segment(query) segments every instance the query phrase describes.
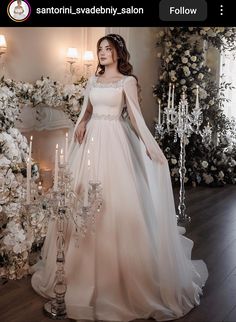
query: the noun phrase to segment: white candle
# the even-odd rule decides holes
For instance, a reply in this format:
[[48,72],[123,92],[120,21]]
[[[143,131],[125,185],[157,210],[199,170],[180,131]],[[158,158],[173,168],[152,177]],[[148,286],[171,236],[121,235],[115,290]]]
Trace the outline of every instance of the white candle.
[[172,109],[174,109],[174,96],[175,86],[173,83],[172,94]]
[[31,165],[29,157],[27,160],[27,180],[26,195],[26,204],[30,204],[30,188],[31,172]]
[[172,102],[171,106],[172,110],[171,116],[171,120],[173,120],[173,116],[174,106],[174,94],[175,86],[173,83],[172,94],[172,100],[171,104]]
[[170,109],[171,93],[171,83],[169,83],[169,87],[168,98],[168,102],[167,109]]
[[42,190],[43,186],[42,188],[42,184],[43,183],[39,182],[38,187],[38,193],[41,194],[42,194]]
[[66,133],[65,146],[65,161],[67,164],[68,160],[68,132]]
[[161,101],[159,98],[158,103],[158,107],[159,105],[158,111],[159,109],[158,119],[158,123],[161,124]]
[[30,139],[30,143],[29,152],[29,156],[31,162],[32,147],[32,144],[33,136],[31,136]]
[[64,158],[63,149],[61,149],[60,156],[60,165],[63,165],[64,163]]
[[54,176],[54,191],[57,191],[58,187],[58,144],[56,144],[55,157],[55,161]]
[[199,87],[197,84],[196,89],[196,102],[195,107],[196,109],[199,108]]

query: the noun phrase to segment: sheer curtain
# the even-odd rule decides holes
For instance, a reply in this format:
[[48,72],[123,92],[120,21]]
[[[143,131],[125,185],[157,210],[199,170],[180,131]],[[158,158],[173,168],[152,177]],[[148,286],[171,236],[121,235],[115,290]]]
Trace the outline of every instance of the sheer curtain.
[[232,118],[232,117],[236,119],[236,51],[226,51],[221,53],[221,63],[220,74],[222,75],[221,80],[227,82],[227,83],[231,83],[234,88],[232,89],[226,89],[225,92],[225,98],[229,100],[229,101],[224,103],[224,111],[226,115],[230,118]]

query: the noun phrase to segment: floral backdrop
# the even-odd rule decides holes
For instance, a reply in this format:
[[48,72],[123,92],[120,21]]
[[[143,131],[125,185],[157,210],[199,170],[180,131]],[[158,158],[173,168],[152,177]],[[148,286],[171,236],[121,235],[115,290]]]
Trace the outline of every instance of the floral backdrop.
[[[20,119],[20,113],[22,104],[26,104],[34,107],[42,103],[55,108],[61,108],[74,123],[77,119],[83,99],[84,90],[87,80],[83,77],[77,82],[68,86],[44,76],[33,84],[14,81],[3,77],[0,81],[0,278],[16,279],[21,278],[29,272],[29,267],[34,250],[40,249],[44,240],[46,234],[48,222],[48,214],[42,201],[42,207],[30,207],[30,211],[25,205],[26,193],[26,163],[29,153],[29,147],[26,139],[15,126],[15,122]],[[31,187],[31,194],[34,199],[40,198],[37,189],[37,182],[39,179],[39,169],[33,161],[31,170],[33,181]]]
[[[170,27],[160,31],[157,36],[158,57],[161,63],[161,71],[158,84],[154,86],[154,95],[163,102],[163,110],[167,105],[167,95],[170,82],[175,85],[175,103],[179,102],[180,96],[183,90],[187,93],[190,111],[195,106],[196,86],[199,86],[200,107],[202,108],[203,116],[203,121],[200,130],[209,123],[213,133],[213,137],[212,141],[209,145],[204,144],[200,135],[194,134],[190,137],[186,149],[186,169],[185,182],[195,186],[201,184],[213,186],[221,186],[227,183],[236,183],[236,125],[235,120],[228,119],[223,112],[223,105],[226,98],[224,92],[225,88],[230,88],[230,83],[221,82],[220,87],[215,81],[211,71],[206,61],[207,50],[210,46],[214,46],[219,51],[235,49],[236,45],[236,32],[235,28],[215,27]],[[180,150],[179,141],[174,142],[174,135],[167,134],[157,142],[161,145],[168,159],[172,176],[173,182],[179,183],[178,161]]]

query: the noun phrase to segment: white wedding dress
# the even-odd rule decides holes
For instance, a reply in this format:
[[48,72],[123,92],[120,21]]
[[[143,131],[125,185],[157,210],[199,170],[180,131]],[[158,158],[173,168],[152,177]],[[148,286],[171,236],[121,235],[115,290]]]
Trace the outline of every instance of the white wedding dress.
[[[104,205],[102,213],[97,216],[95,233],[88,232],[81,241],[79,249],[75,247],[73,223],[68,224],[66,235],[65,268],[67,287],[65,299],[68,317],[79,320],[128,321],[140,318],[146,319],[151,317],[158,321],[164,321],[176,319],[186,314],[194,307],[199,305],[203,287],[209,274],[203,260],[191,260],[193,241],[180,234],[177,226],[174,202],[168,164],[160,148],[146,126],[139,107],[136,80],[131,76],[126,76],[120,81],[109,84],[101,84],[95,75],[88,80],[83,107],[77,125],[84,115],[89,98],[93,107],[93,114],[87,125],[86,133],[82,144],[71,143],[69,161],[74,180],[74,188],[79,194],[87,183],[87,150],[91,150],[91,166],[90,177],[100,181],[102,185]],[[51,221],[43,249],[43,259],[36,267],[36,271],[32,277],[32,285],[36,292],[45,297],[52,297],[56,266],[56,225]],[[124,106],[126,106],[133,126],[142,140],[139,140],[134,131],[121,115]],[[151,156],[152,160],[146,155],[146,148]]]

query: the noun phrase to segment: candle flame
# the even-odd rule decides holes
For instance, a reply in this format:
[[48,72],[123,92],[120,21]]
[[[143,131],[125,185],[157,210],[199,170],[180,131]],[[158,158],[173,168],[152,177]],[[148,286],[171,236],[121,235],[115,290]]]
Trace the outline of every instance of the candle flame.
[[68,132],[66,132],[66,138],[68,138]]
[[63,149],[61,149],[61,156],[63,153]]
[[33,136],[31,136],[30,139],[31,142],[33,140]]
[[58,144],[56,144],[56,149],[58,149]]

